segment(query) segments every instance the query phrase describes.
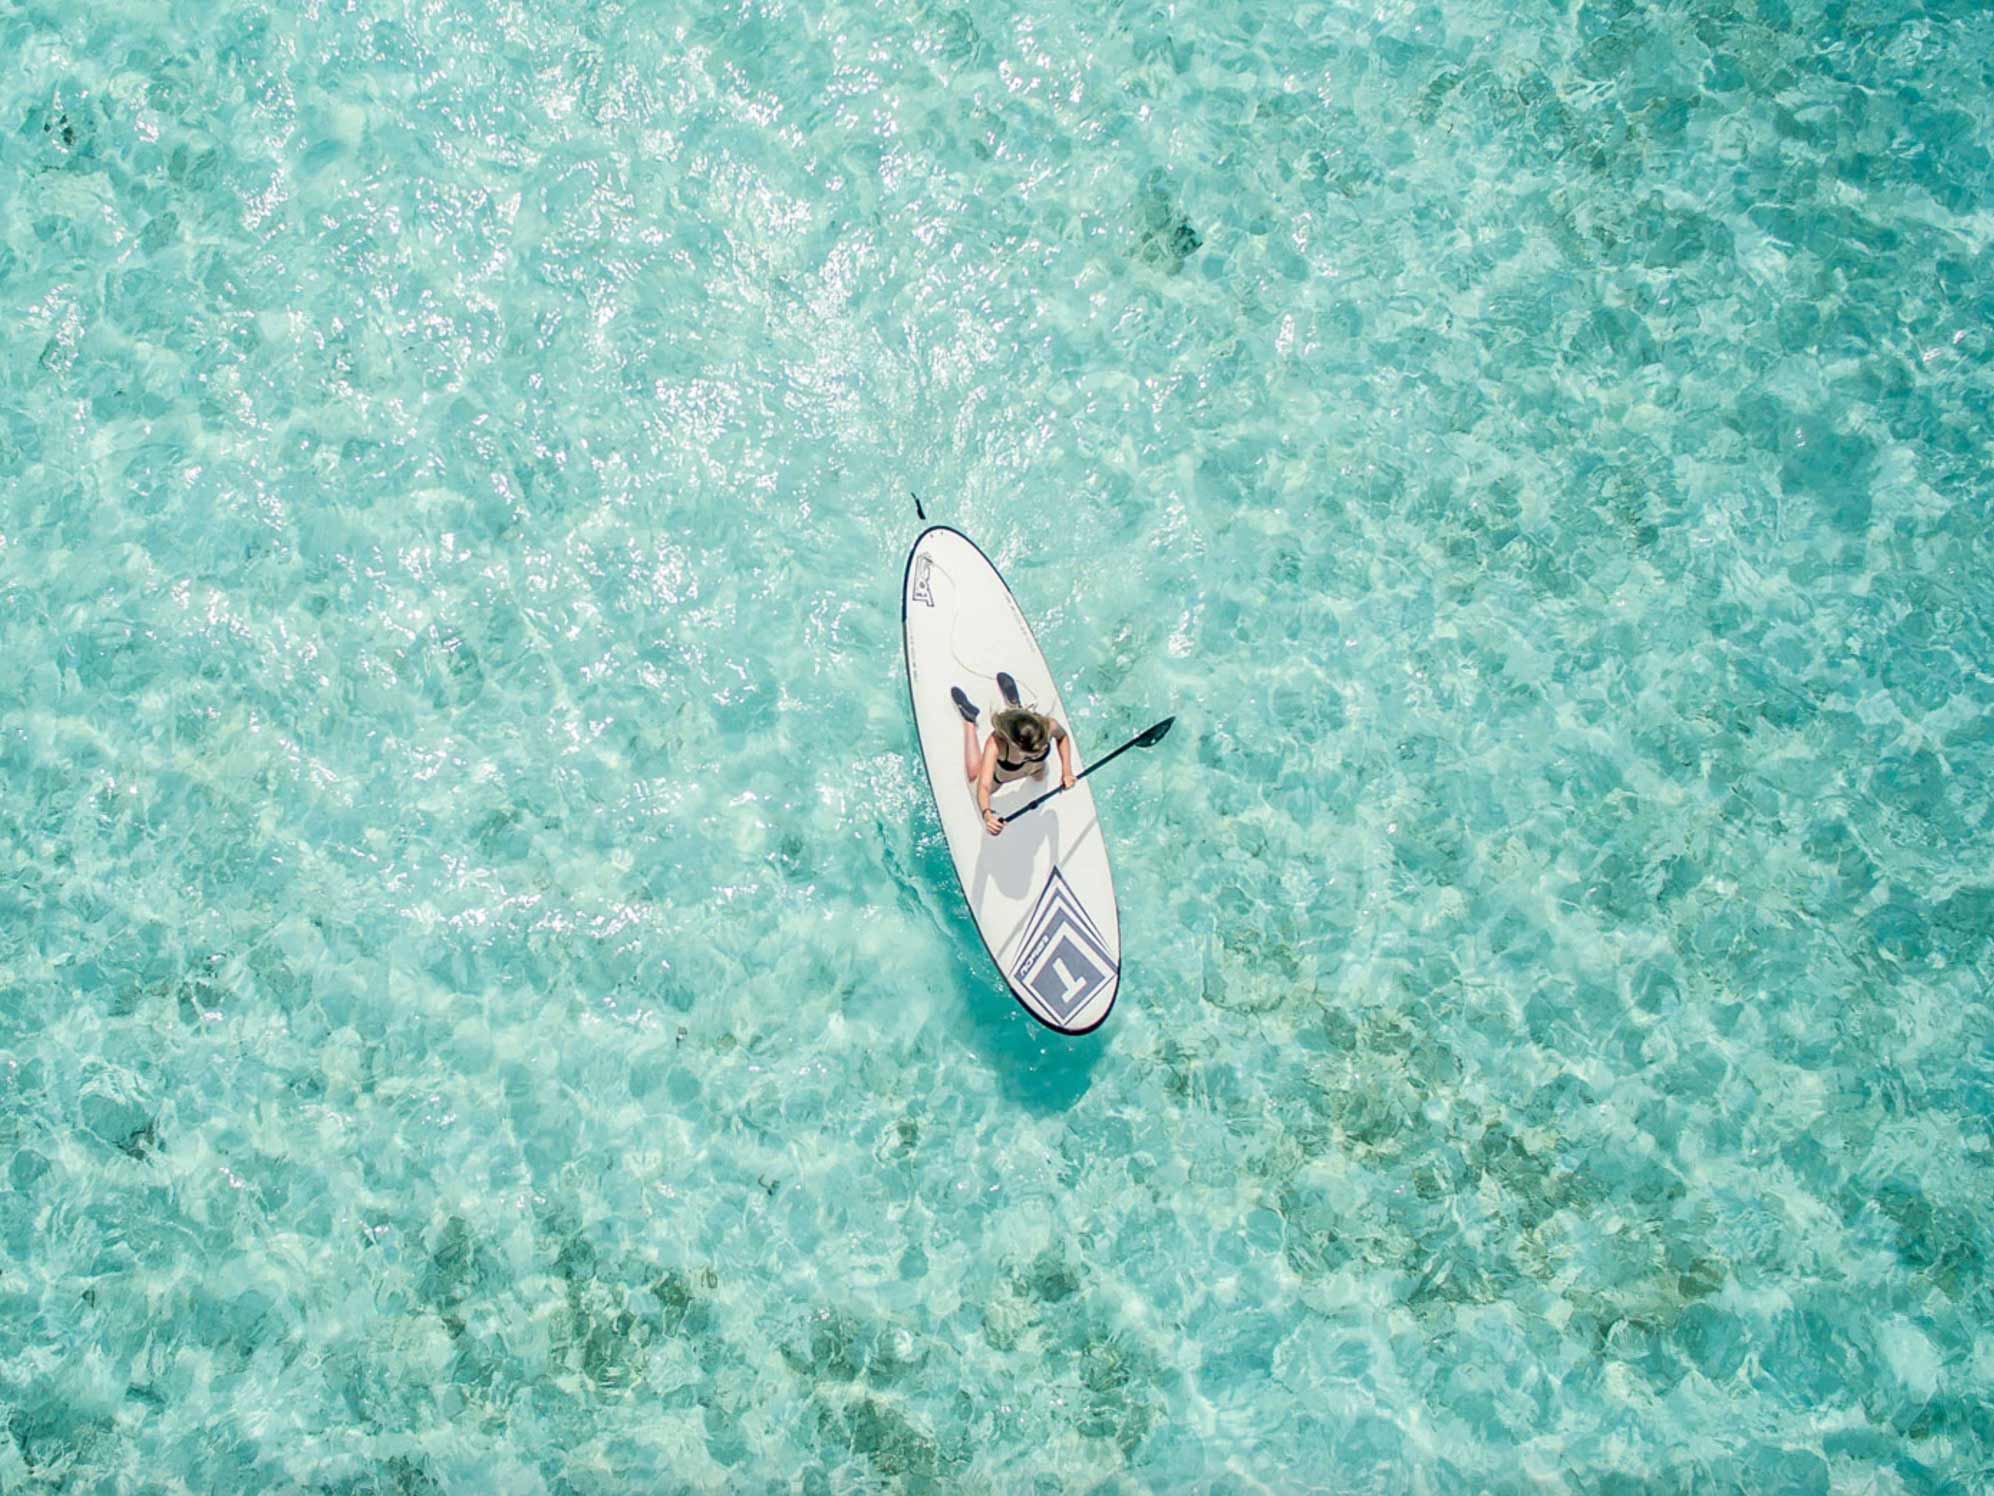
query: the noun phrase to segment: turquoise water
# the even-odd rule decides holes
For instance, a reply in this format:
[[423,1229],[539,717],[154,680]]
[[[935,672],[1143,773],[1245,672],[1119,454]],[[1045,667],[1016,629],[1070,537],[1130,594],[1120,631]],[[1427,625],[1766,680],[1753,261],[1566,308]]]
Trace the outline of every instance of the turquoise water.
[[[1990,537],[1994,12],[1972,3],[962,8],[127,3],[29,4],[0,25],[0,1225],[0,1489],[106,1491],[1970,1491],[1994,1480],[1994,817],[1994,542]],[[1128,953],[1122,1001],[1097,1037],[1061,1042],[1006,998],[967,924],[911,740],[896,609],[914,490],[1007,568],[1095,752],[1174,710],[1170,742],[1101,776]]]

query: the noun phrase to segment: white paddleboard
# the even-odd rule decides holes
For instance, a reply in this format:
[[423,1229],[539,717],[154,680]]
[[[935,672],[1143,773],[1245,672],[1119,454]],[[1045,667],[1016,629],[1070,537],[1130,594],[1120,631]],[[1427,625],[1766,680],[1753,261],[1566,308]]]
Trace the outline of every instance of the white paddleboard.
[[[992,716],[1005,707],[994,677],[1005,670],[1015,678],[1023,704],[1053,717],[1074,733],[1050,670],[1003,577],[972,541],[948,526],[934,526],[913,543],[903,583],[903,628],[909,688],[926,771],[964,895],[983,941],[1014,997],[1037,1020],[1062,1033],[1084,1034],[1104,1021],[1118,993],[1121,958],[1119,921],[1110,868],[1090,783],[1085,779],[992,836],[986,830],[966,773],[963,721],[949,694],[959,685],[979,709],[979,744],[988,737]],[[992,809],[1002,817],[1060,783],[1056,746],[1042,778],[1028,777],[993,789]],[[1076,738],[1071,751],[1076,775],[1084,766]]]

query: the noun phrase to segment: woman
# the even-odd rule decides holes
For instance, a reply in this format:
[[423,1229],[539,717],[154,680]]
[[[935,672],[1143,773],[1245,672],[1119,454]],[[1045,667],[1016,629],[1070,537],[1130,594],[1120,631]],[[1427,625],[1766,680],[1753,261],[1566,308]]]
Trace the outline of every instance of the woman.
[[980,712],[960,687],[952,687],[951,698],[964,720],[965,777],[973,784],[986,829],[993,836],[1001,834],[1003,823],[991,809],[990,798],[994,786],[1028,777],[1043,777],[1055,741],[1060,755],[1062,788],[1071,789],[1074,784],[1069,736],[1064,726],[1048,716],[1022,707],[1014,678],[1002,671],[995,677],[1008,709],[993,714],[992,733],[979,745],[976,723]]

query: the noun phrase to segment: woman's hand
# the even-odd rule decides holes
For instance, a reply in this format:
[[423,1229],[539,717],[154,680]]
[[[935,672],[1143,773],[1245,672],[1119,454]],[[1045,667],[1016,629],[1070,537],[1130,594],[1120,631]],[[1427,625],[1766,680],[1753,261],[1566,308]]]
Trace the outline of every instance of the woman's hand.
[[1071,790],[1077,781],[1069,766],[1062,766],[1061,785],[1062,790]]
[[983,819],[986,830],[990,835],[996,836],[1002,833],[1003,823],[993,811],[986,808],[983,812]]

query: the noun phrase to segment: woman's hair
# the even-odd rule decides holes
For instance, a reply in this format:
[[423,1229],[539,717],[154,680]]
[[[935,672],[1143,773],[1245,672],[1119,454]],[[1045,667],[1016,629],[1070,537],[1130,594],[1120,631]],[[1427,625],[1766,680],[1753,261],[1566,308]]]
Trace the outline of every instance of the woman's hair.
[[1036,756],[1049,742],[1052,736],[1052,724],[1048,717],[1019,706],[999,712],[993,717],[993,726],[1009,742],[1017,747],[1025,756]]

